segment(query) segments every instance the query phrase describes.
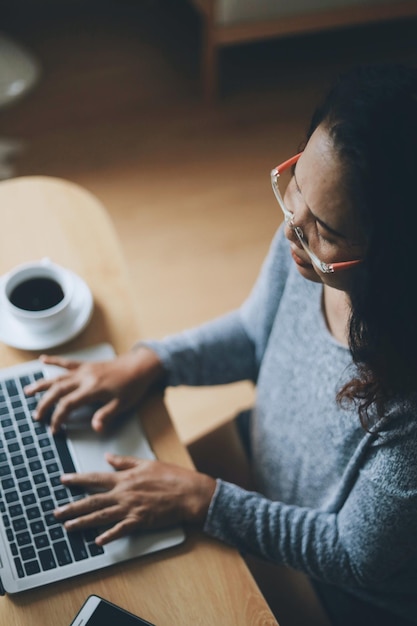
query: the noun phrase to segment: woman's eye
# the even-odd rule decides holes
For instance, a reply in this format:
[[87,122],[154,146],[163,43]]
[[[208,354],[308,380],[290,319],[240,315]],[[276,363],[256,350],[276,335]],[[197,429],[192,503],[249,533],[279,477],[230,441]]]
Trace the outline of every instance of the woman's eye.
[[331,236],[328,232],[324,230],[322,226],[316,222],[317,226],[316,227],[316,231],[319,238],[321,240],[327,244],[331,244],[336,245],[336,243],[335,238]]

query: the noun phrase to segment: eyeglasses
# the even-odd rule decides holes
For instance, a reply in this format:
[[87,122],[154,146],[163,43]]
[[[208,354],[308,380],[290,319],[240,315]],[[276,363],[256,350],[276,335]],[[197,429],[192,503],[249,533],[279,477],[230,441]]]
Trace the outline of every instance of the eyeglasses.
[[308,244],[301,228],[294,225],[294,214],[286,207],[282,196],[278,186],[278,179],[281,174],[296,164],[302,153],[298,153],[275,168],[271,171],[271,182],[274,193],[283,212],[286,224],[293,230],[303,248],[315,266],[323,273],[331,273],[351,268],[361,263],[361,259],[357,260],[333,263],[329,264],[322,261],[313,253]]

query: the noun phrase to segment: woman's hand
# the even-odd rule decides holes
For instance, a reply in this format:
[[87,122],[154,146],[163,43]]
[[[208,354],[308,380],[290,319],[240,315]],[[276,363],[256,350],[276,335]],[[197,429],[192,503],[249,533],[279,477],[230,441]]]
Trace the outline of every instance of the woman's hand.
[[96,362],[76,361],[60,357],[46,356],[40,357],[44,363],[60,366],[67,370],[64,374],[52,379],[43,379],[25,388],[25,393],[29,395],[39,392],[45,392],[38,404],[33,416],[38,420],[42,420],[51,413],[51,428],[53,433],[57,432],[73,410],[87,404],[100,403],[101,407],[94,412],[92,419],[92,428],[99,432],[117,416],[137,406],[151,386],[163,377],[164,371],[161,363],[153,351],[145,347],[140,347],[110,361]]
[[78,501],[61,507],[54,512],[57,520],[65,520],[65,528],[69,531],[106,525],[111,527],[96,538],[96,544],[101,545],[139,530],[165,527],[182,522],[193,523],[203,525],[217,482],[207,475],[171,464],[150,460],[141,460],[136,458],[108,454],[105,459],[118,471],[106,473],[68,474],[61,476],[61,482],[68,487],[79,486],[96,493]]

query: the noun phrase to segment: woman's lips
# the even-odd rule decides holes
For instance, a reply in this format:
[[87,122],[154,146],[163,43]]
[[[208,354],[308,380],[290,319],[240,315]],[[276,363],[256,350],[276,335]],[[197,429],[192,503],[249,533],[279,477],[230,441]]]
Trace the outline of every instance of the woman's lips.
[[306,268],[311,267],[311,263],[309,262],[307,262],[300,258],[291,246],[291,254],[294,261],[298,266]]

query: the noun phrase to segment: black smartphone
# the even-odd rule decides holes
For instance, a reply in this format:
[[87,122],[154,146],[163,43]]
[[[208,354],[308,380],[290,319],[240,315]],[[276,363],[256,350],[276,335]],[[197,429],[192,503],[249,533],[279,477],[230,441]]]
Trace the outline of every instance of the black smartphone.
[[90,595],[72,622],[70,626],[156,626],[149,622],[96,595]]

